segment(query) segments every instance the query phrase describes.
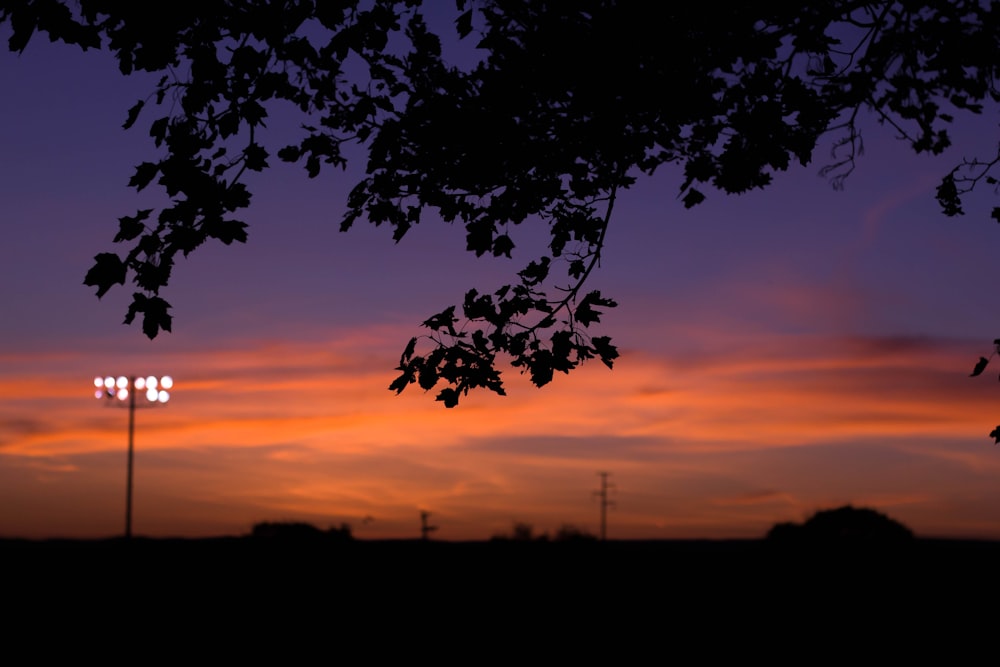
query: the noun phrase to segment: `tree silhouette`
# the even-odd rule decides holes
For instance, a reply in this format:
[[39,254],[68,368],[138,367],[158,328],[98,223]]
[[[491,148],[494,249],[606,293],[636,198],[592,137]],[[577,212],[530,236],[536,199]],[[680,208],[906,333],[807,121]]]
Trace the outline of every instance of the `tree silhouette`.
[[911,530],[897,521],[875,510],[868,508],[858,508],[849,505],[834,509],[818,511],[802,524],[786,523],[775,524],[765,537],[769,542],[783,544],[807,543],[812,544],[901,544],[911,542],[914,536]]
[[[450,408],[474,387],[504,393],[498,354],[540,386],[596,357],[610,368],[619,353],[608,337],[588,333],[615,300],[584,286],[599,262],[616,201],[639,177],[667,164],[679,167],[678,197],[690,208],[716,192],[739,193],[768,186],[774,173],[811,162],[821,137],[835,148],[820,172],[840,187],[864,148],[858,118],[868,113],[917,152],[942,153],[950,144],[948,128],[959,113],[980,113],[997,99],[1000,8],[974,0],[936,2],[836,0],[738,3],[720,11],[716,3],[645,3],[604,0],[457,0],[447,35],[430,31],[424,13],[444,11],[440,4],[410,0],[202,0],[153,11],[149,4],[104,0],[0,0],[0,23],[11,26],[10,50],[21,53],[36,32],[82,48],[104,48],[116,55],[121,73],[162,73],[157,87],[124,114],[126,130],[144,121],[157,153],[137,167],[129,184],[139,191],[155,183],[171,198],[167,206],[121,217],[115,239],[125,251],[98,254],[84,281],[100,295],[129,280],[137,287],[124,321],[140,320],[149,338],[173,326],[169,303],[161,296],[177,260],[212,239],[227,244],[248,239],[238,213],[252,202],[242,175],[267,169],[273,158],[302,164],[309,178],[347,163],[347,146],[363,148],[366,172],[350,193],[340,227],[346,231],[358,220],[391,227],[397,243],[430,213],[464,228],[469,252],[512,258],[519,224],[545,225],[549,238],[507,285],[486,291],[470,288],[464,299],[423,321],[430,333],[408,341],[390,389],[399,393],[414,382],[427,391],[444,383],[436,398]],[[945,215],[962,214],[962,197],[979,183],[998,184],[990,172],[1000,159],[995,144],[987,155],[966,157],[941,182],[936,195]],[[264,123],[279,102],[302,113],[301,138],[287,146],[268,144]],[[449,61],[441,40],[475,43],[477,57]]]
[[[989,357],[981,357],[975,365],[970,377],[976,377],[982,374],[991,360],[1000,350],[1000,339],[993,340],[993,350]],[[995,440],[994,444],[1000,444],[1000,424],[989,434]]]

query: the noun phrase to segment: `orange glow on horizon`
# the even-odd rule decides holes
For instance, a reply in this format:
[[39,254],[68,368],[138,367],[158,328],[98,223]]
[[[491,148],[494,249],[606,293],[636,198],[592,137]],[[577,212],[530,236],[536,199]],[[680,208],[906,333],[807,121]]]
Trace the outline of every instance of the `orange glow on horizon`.
[[[963,376],[968,353],[944,342],[742,337],[719,347],[726,355],[624,353],[613,372],[595,362],[539,391],[517,374],[510,375],[510,397],[472,394],[450,411],[414,386],[398,397],[388,392],[392,361],[378,361],[389,341],[400,341],[399,332],[382,330],[338,344],[252,345],[195,354],[157,355],[136,372],[169,370],[176,382],[168,406],[136,412],[136,532],[153,535],[202,535],[246,532],[254,521],[297,519],[323,526],[349,522],[359,537],[413,537],[419,508],[431,509],[445,539],[483,539],[523,520],[552,532],[565,523],[596,530],[596,470],[611,470],[620,491],[610,533],[617,537],[755,537],[779,520],[798,520],[823,505],[875,503],[918,530],[960,534],[979,531],[1000,538],[1000,517],[970,515],[968,524],[947,526],[932,508],[945,495],[993,494],[984,481],[1000,471],[985,436],[995,403],[994,388]],[[116,496],[122,484],[127,411],[109,409],[93,399],[91,379],[105,360],[63,355],[26,361],[0,375],[0,456],[8,498],[0,517],[0,535],[114,535],[119,520]],[[81,506],[95,496],[92,509],[67,512],[40,498],[54,486]],[[880,480],[869,479],[871,466],[882,466]]]

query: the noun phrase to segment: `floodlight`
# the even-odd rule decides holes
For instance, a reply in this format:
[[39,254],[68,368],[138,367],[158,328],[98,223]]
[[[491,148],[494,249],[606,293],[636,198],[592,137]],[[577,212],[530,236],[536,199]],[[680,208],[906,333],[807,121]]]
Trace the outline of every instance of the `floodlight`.
[[[173,379],[169,376],[164,376],[158,381],[155,376],[139,377],[114,376],[99,377],[94,378],[95,398],[103,400],[108,404],[129,408],[127,488],[125,537],[131,538],[131,529],[134,444],[134,412],[137,407],[150,407],[167,403],[170,397],[166,390],[173,388]],[[144,391],[146,402],[138,402],[136,397]],[[162,390],[157,389],[158,383]]]

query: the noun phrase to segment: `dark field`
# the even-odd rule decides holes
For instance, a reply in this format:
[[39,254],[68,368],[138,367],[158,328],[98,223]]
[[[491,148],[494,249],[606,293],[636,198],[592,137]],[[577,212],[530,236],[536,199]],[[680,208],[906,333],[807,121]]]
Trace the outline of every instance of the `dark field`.
[[737,654],[795,657],[801,641],[822,644],[826,657],[861,651],[868,659],[922,655],[925,646],[954,642],[957,651],[997,635],[1000,543],[922,540],[892,547],[841,544],[777,546],[763,541],[686,541],[557,543],[282,540],[231,538],[210,540],[0,541],[7,621],[7,638],[39,625],[71,632],[98,632],[103,641],[125,641],[127,637],[172,646],[228,646],[241,652],[288,641],[292,656],[309,656],[313,643],[339,642],[380,655],[427,651],[455,656],[455,642],[504,655],[546,656],[546,660],[632,654],[637,662],[648,650],[690,652],[682,664],[712,664]]
[[546,594],[552,603],[578,592],[627,603],[658,596],[699,598],[705,595],[781,595],[870,596],[875,589],[898,592],[919,589],[933,595],[968,595],[1000,583],[1000,542],[923,540],[888,546],[863,543],[776,545],[763,541],[620,541],[571,543],[499,541],[479,542],[260,539],[245,537],[209,539],[57,540],[46,541],[0,540],[0,562],[8,576],[7,589],[111,589],[121,586],[208,598],[215,591],[267,594],[276,590],[358,596],[377,591],[384,594],[449,595],[470,601],[480,598],[510,598],[529,591]]

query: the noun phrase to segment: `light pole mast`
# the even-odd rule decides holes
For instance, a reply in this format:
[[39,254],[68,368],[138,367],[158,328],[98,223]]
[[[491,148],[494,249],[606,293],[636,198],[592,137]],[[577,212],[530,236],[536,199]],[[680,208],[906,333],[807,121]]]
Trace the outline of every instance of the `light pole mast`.
[[[129,402],[128,441],[127,470],[127,484],[125,538],[131,539],[132,515],[133,470],[134,466],[134,434],[135,412],[136,402],[135,397],[136,391],[130,391],[128,397]],[[130,386],[135,387],[135,377],[130,378]]]
[[[129,413],[128,422],[128,437],[125,538],[130,539],[132,535],[132,515],[135,413],[136,407],[150,407],[166,404],[170,397],[168,390],[173,388],[173,379],[169,376],[164,376],[158,379],[154,376],[142,377],[94,377],[95,397],[99,400],[104,400],[107,404],[127,408]],[[144,389],[146,402],[137,404],[136,394]]]

